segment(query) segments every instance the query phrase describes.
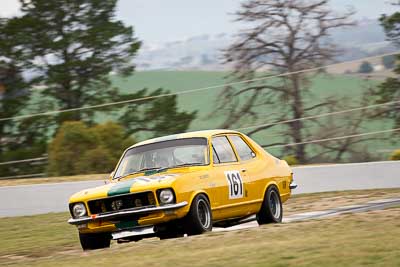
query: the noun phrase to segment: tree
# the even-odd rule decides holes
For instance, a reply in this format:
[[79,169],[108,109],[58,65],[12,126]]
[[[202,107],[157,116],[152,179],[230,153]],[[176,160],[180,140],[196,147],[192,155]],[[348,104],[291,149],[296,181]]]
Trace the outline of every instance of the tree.
[[[244,121],[250,122],[258,119],[257,111],[263,106],[268,105],[277,111],[268,115],[268,121],[276,121],[292,119],[299,119],[309,112],[314,112],[333,103],[327,99],[319,104],[309,104],[304,101],[304,97],[309,93],[310,80],[308,76],[300,72],[305,69],[319,67],[331,61],[337,55],[338,50],[334,45],[330,44],[328,39],[330,31],[335,28],[354,25],[350,18],[353,12],[348,12],[342,15],[337,15],[329,9],[328,0],[315,0],[311,1],[299,0],[249,0],[242,3],[241,8],[236,14],[239,21],[243,22],[251,27],[240,32],[236,40],[224,53],[226,63],[232,65],[234,70],[231,80],[247,80],[259,77],[261,72],[269,71],[273,74],[292,73],[289,75],[276,79],[272,82],[249,82],[240,90],[233,87],[226,87],[220,95],[218,109],[228,112],[228,117],[221,127],[225,128],[237,125]],[[298,143],[304,142],[304,136],[311,136],[300,119],[285,125],[282,134],[289,137],[286,141]],[[302,163],[307,162],[306,144],[291,147],[286,153],[294,156]],[[261,131],[275,126],[268,125],[251,130],[248,134],[253,135]],[[265,147],[273,144],[264,144]],[[240,95],[242,100],[237,100]]]
[[293,165],[298,165],[299,163],[295,156],[291,155],[289,155],[284,157],[283,156],[282,160],[285,160],[288,164],[292,166]]
[[359,70],[358,72],[363,74],[367,74],[373,72],[373,70],[374,70],[372,66],[368,61],[365,61],[360,64]]
[[[6,57],[7,70],[0,66],[0,77],[4,69],[8,82],[13,79],[14,87],[7,85],[7,95],[14,95],[19,97],[6,97],[8,105],[11,105],[11,100],[20,103],[28,101],[30,105],[18,104],[1,114],[1,118],[14,116],[18,113],[36,113],[59,109],[72,109],[138,97],[145,97],[166,92],[161,89],[150,92],[146,90],[124,95],[111,85],[110,73],[123,77],[133,74],[134,68],[133,59],[141,43],[134,36],[133,28],[126,26],[115,18],[116,0],[56,0],[52,1],[42,0],[20,0],[22,16],[8,19],[0,19],[0,60]],[[17,124],[14,120],[5,121],[13,128],[6,133],[0,132],[2,139],[10,140],[10,135],[18,132],[18,136],[11,139],[19,140],[18,144],[24,143],[27,147],[40,141],[42,151],[46,151],[46,144],[63,122],[81,120],[91,125],[96,124],[96,113],[107,111],[122,110],[116,113],[121,122],[126,122],[131,134],[145,130],[154,135],[186,130],[196,114],[178,111],[176,96],[169,97],[140,102],[130,105],[117,105],[102,109],[87,109],[60,113],[51,117],[38,117],[20,120]],[[141,129],[136,129],[135,121],[130,121],[126,119],[135,115],[127,113],[122,117],[124,107],[131,112],[146,112],[146,114],[136,114]],[[4,129],[3,124],[0,120],[0,131]],[[25,83],[25,86],[17,85],[20,81]],[[23,80],[21,74],[30,78]],[[15,72],[15,76],[10,76],[11,72]],[[54,174],[56,168],[50,168]],[[41,155],[30,155],[34,158]],[[61,168],[61,172],[68,172]]]
[[[5,38],[3,32],[6,22],[0,19],[0,40],[2,40],[0,43],[0,116],[1,118],[14,116],[19,113],[20,109],[28,102],[30,92],[27,89],[27,85],[22,77],[21,69],[16,65],[13,59],[8,56],[12,45],[10,41]],[[12,141],[12,140],[5,138],[12,128],[11,121],[0,121],[0,141],[1,145],[0,150],[0,155],[6,148],[5,143]]]
[[[379,85],[373,93],[375,100],[377,104],[395,101],[400,99],[400,82],[399,78],[393,78],[391,77],[386,79],[383,83]],[[388,118],[392,120],[394,128],[400,127],[400,104],[394,104],[384,108],[382,108],[375,113],[374,116],[376,118]],[[398,75],[400,72],[395,71]]]
[[[29,102],[31,97],[30,83],[23,77],[23,69],[19,60],[21,55],[14,53],[14,48],[16,45],[17,40],[8,35],[5,30],[7,21],[0,18],[0,114],[0,118],[6,118],[21,115],[21,111],[30,106]],[[43,132],[44,119],[34,118],[26,121],[0,120],[0,155],[1,161],[10,161],[32,157],[39,157],[46,151],[45,136]],[[0,170],[1,176],[13,176],[19,174],[43,173],[43,165],[34,164],[14,164],[12,165],[4,165],[0,166]]]
[[[398,62],[394,69],[394,72],[398,77],[389,77],[381,84],[377,88],[372,94],[375,98],[376,103],[383,103],[398,100],[400,99],[400,80],[398,76],[400,72],[400,65]],[[398,47],[400,47],[400,12],[396,12],[391,15],[382,15],[380,19],[381,24],[386,34],[388,40]],[[394,128],[400,127],[400,104],[394,104],[380,110],[374,114],[375,118],[382,118],[386,119],[388,118],[392,120]],[[400,58],[397,54],[396,58],[397,62]],[[400,3],[397,3],[396,6],[400,6]]]
[[387,55],[382,58],[382,63],[386,69],[390,69],[394,68],[396,61],[396,57],[393,55]]
[[127,134],[122,126],[112,122],[108,122],[90,127],[85,124],[81,121],[70,121],[62,124],[55,137],[50,144],[48,153],[49,157],[48,173],[52,175],[68,175],[88,173],[101,173],[110,172],[113,168],[124,150],[135,143],[136,141]]
[[[126,107],[124,112],[120,115],[118,120],[120,124],[125,126],[129,134],[135,134],[139,132],[145,133],[155,137],[177,133],[184,132],[189,128],[190,124],[196,117],[196,111],[192,112],[178,111],[176,95],[159,98],[150,99],[132,103]],[[121,100],[140,98],[147,96],[151,97],[163,94],[164,95],[170,93],[162,89],[158,89],[150,93],[149,94],[147,89],[143,89],[138,92],[121,96]]]
[[78,162],[76,162],[76,174],[84,174],[103,173],[107,173],[111,172],[117,162],[110,154],[111,151],[106,149],[102,147],[98,147],[93,149],[85,151],[81,156]]
[[[125,26],[122,22],[115,19],[116,0],[73,0],[69,1],[59,0],[50,1],[44,0],[20,0],[23,15],[9,20],[5,29],[5,34],[17,40],[12,53],[19,56],[26,70],[34,72],[36,84],[41,84],[45,87],[44,94],[55,98],[60,109],[78,108],[83,106],[101,103],[106,99],[111,100],[115,99],[116,91],[110,87],[109,73],[113,71],[122,75],[131,75],[135,67],[132,60],[141,44],[133,35],[133,28]],[[79,120],[83,118],[88,121],[93,122],[93,111],[81,111],[77,112],[63,113],[57,116],[59,122],[70,120]]]
[[400,149],[393,151],[390,156],[389,159],[390,160],[400,160]]
[[[30,92],[26,89],[26,85],[23,80],[20,72],[16,66],[11,63],[0,61],[0,116],[1,118],[14,116],[19,113],[19,112],[28,101]],[[2,139],[8,135],[12,129],[12,124],[8,121],[0,121],[0,135]],[[2,152],[6,147],[2,145],[0,149]],[[1,143],[7,142],[7,140],[1,140]]]
[[102,124],[98,124],[91,127],[91,130],[96,137],[97,140],[100,140],[98,146],[99,146],[107,150],[112,159],[118,160],[124,150],[128,147],[136,143],[135,139],[129,137],[129,133],[127,132],[126,128],[119,124],[114,122],[109,121]]
[[65,122],[59,129],[55,137],[49,146],[48,156],[49,158],[48,173],[52,175],[69,175],[76,174],[78,170],[76,165],[80,160],[80,159],[85,152],[96,148],[98,140],[96,135],[82,122]]
[[[125,100],[137,97],[145,97],[165,93],[161,88],[152,92],[144,90],[129,94],[122,94],[110,85],[110,72],[124,76],[133,74],[134,69],[133,58],[140,46],[140,42],[133,36],[133,28],[125,26],[122,22],[115,19],[116,0],[73,0],[69,1],[59,0],[52,1],[40,0],[21,0],[23,16],[9,19],[4,28],[4,35],[9,39],[13,39],[13,49],[9,52],[19,61],[25,72],[36,73],[31,83],[44,86],[43,94],[56,99],[59,109],[72,109],[105,102]],[[186,129],[196,114],[177,111],[176,96],[171,96],[150,101],[143,101],[131,105],[127,108],[131,113],[134,106],[136,113],[140,104],[145,105],[144,110],[146,114],[134,114],[143,118],[139,121],[124,119],[120,119],[129,126],[140,122],[141,131],[152,131],[157,135],[167,132],[172,133]],[[78,120],[82,119],[90,123],[95,123],[94,118],[95,109],[62,113],[58,115],[58,125],[67,120]],[[129,112],[122,117],[134,117]],[[109,111],[122,106],[113,106]],[[136,131],[132,128],[131,133]]]
[[[326,141],[319,143],[318,147],[315,147],[313,155],[309,157],[309,160],[313,162],[317,161],[322,162],[340,162],[344,157],[349,161],[357,162],[373,161],[373,159],[380,160],[375,157],[377,153],[371,153],[368,150],[368,141],[382,140],[382,136],[374,136],[361,137],[351,137],[342,139]],[[319,130],[315,132],[313,139],[319,140],[339,136],[351,136],[359,134],[365,131],[366,121],[366,118],[371,117],[372,111],[368,109],[362,109],[364,110],[355,111],[347,113],[338,119],[336,116],[329,116],[315,121]],[[353,105],[355,99],[350,99],[346,96],[341,98],[337,98],[335,104],[328,107],[327,112],[333,112],[347,109]],[[373,104],[373,101],[370,96],[371,86],[368,79],[366,79],[362,96],[357,105],[359,107],[364,107]]]

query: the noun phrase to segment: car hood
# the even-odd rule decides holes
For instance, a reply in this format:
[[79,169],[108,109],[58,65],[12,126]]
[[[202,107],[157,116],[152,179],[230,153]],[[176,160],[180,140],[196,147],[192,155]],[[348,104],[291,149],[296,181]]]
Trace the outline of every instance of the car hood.
[[152,190],[155,188],[169,187],[173,181],[183,174],[155,174],[150,176],[139,176],[132,178],[124,179],[120,181],[111,182],[105,185],[93,188],[83,190],[71,196],[70,203],[74,202],[85,201],[92,199],[104,198],[118,195],[122,195],[135,192],[142,192],[148,190]]

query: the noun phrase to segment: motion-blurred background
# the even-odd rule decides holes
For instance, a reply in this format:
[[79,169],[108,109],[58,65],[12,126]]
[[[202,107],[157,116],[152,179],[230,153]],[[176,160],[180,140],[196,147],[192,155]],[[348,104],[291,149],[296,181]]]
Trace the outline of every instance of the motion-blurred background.
[[285,159],[291,164],[357,162],[399,159],[400,101],[398,52],[400,43],[400,3],[395,1],[335,0],[302,1],[298,0],[197,1],[63,0],[0,0],[0,179],[111,172],[124,148],[147,138],[188,131],[218,128],[237,129],[247,134],[273,154]]

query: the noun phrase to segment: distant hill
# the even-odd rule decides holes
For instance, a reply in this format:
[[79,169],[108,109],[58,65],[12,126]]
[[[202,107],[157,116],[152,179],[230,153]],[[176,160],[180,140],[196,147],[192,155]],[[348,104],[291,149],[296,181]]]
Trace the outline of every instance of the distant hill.
[[[178,40],[174,42],[168,42],[164,44],[144,44],[135,60],[139,70],[225,70],[228,68],[222,64],[222,55],[221,51],[234,41],[234,36],[230,34],[222,33],[217,35],[203,35],[195,36],[182,40]],[[385,41],[385,35],[377,20],[363,19],[355,26],[350,28],[336,29],[332,32],[332,37],[333,42],[343,49],[342,55],[336,59],[339,61],[345,61],[378,54],[395,51],[395,47],[389,43]]]

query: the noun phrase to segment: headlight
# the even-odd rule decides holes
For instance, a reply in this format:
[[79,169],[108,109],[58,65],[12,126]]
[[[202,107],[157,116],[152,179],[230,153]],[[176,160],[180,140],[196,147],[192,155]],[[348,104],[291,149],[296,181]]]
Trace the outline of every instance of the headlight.
[[172,190],[170,189],[161,189],[159,193],[159,198],[160,204],[168,204],[173,203],[174,199],[174,194]]
[[72,209],[72,213],[74,218],[78,218],[83,216],[86,215],[86,208],[84,204],[82,203],[77,203],[73,205]]

